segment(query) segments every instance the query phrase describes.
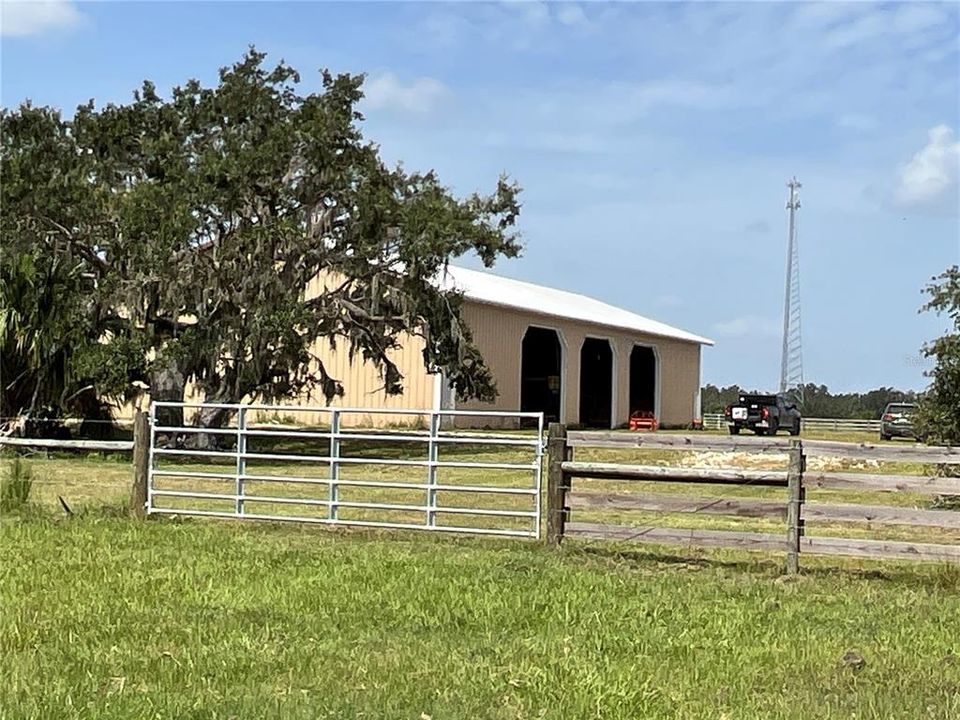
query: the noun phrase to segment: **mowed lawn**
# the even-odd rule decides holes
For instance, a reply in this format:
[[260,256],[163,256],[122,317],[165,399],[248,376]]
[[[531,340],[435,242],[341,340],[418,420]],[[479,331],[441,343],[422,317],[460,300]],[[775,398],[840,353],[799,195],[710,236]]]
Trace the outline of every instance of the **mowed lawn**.
[[[638,718],[960,718],[960,567],[804,557],[801,577],[782,578],[783,554],[757,554],[568,541],[559,552],[532,541],[402,532],[340,531],[296,524],[159,517],[137,522],[124,513],[132,471],[126,459],[35,456],[30,462],[34,482],[29,506],[0,517],[0,719],[17,718]],[[777,521],[692,514],[574,511],[575,520],[782,532]],[[782,498],[782,490],[588,481],[582,490]],[[954,532],[892,527],[812,525],[809,532],[958,542]],[[811,493],[811,500],[930,507],[931,498],[899,493]],[[672,451],[614,451],[582,456],[626,462],[708,464],[718,460],[708,454],[689,458]],[[520,483],[525,473],[452,469],[442,470],[441,483]],[[423,483],[423,467],[355,466],[347,475]],[[463,447],[449,458],[501,462],[524,461],[520,451],[475,452]],[[258,491],[325,496],[327,488],[266,482]],[[422,503],[422,491],[368,491],[370,500]],[[287,474],[291,464],[261,463],[256,472]],[[321,478],[324,467],[300,466],[296,474]],[[189,484],[201,490],[231,492],[201,480]],[[450,501],[469,506],[481,500],[457,493]],[[884,468],[847,466],[852,471],[881,472]],[[775,456],[758,466],[783,464]]]
[[946,567],[882,564],[870,570],[813,568],[797,579],[781,578],[779,561],[713,553],[708,561],[617,548],[570,545],[558,553],[531,541],[344,532],[301,526],[207,520],[136,521],[98,511],[65,518],[35,511],[0,519],[0,718],[22,718],[589,718],[956,718],[960,711],[960,572]]

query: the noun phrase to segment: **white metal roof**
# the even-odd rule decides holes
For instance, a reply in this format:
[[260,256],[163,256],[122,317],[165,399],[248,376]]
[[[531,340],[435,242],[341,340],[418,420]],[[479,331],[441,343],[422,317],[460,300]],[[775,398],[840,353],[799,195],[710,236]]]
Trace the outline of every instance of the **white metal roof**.
[[444,287],[461,291],[467,298],[479,302],[529,311],[557,317],[575,320],[706,345],[714,345],[713,341],[586,296],[455,266],[450,266],[441,282]]

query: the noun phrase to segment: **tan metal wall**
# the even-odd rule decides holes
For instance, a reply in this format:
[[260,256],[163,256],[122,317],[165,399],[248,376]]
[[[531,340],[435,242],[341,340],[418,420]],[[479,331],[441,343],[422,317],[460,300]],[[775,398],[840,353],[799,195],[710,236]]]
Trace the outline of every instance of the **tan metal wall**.
[[[327,341],[318,341],[312,348],[313,354],[321,360],[330,376],[340,380],[344,387],[344,395],[333,400],[329,407],[385,409],[431,409],[434,403],[435,377],[424,370],[422,358],[423,341],[416,337],[403,337],[403,348],[390,354],[403,375],[404,394],[389,396],[383,391],[383,382],[372,364],[349,360],[347,346],[341,342],[335,351]],[[278,421],[307,425],[325,424],[327,417],[324,413],[295,410],[297,406],[328,406],[320,389],[277,403],[291,409],[272,412],[262,411],[250,415],[250,422]],[[343,426],[379,427],[389,425],[411,425],[426,426],[426,420],[421,421],[409,415],[395,414],[375,414],[365,415],[352,413],[343,416]],[[134,404],[127,404],[113,414],[117,419],[131,419],[135,410]],[[192,385],[188,383],[185,394],[188,402],[203,401]],[[139,399],[138,405],[145,408],[149,406],[149,396]],[[245,402],[262,402],[255,398],[245,398]],[[313,370],[317,363],[312,362]]]
[[[363,363],[358,359],[350,363],[347,346],[341,342],[335,351],[326,341],[317,342],[311,351],[323,361],[329,376],[339,379],[344,387],[344,395],[335,399],[330,403],[331,407],[386,409],[431,409],[434,401],[435,377],[425,371],[422,358],[423,342],[420,338],[407,336],[401,339],[403,347],[390,355],[403,375],[404,394],[388,396],[383,389],[384,383],[371,363]],[[410,416],[373,414],[365,416],[351,414],[343,417],[344,425],[360,425],[374,427],[385,425],[406,424],[415,421]],[[306,395],[283,403],[289,405],[325,405],[325,399],[318,389],[311,395]],[[317,413],[291,412],[282,415],[292,415],[298,423],[315,424],[317,420]]]
[[[404,335],[400,338],[401,348],[390,355],[404,377],[402,395],[388,396],[383,389],[383,382],[373,365],[356,359],[350,363],[348,345],[339,341],[336,351],[327,341],[318,341],[312,348],[312,353],[323,362],[328,374],[342,383],[345,393],[331,402],[331,407],[386,409],[429,409],[433,407],[435,390],[435,377],[424,370],[422,354],[424,346],[422,338]],[[343,416],[344,425],[377,426],[408,423],[413,420],[410,416],[373,414],[366,416],[352,415]],[[342,282],[342,275],[323,273],[314,278],[307,286],[305,296],[310,298],[322,293],[325,286],[334,286]],[[303,396],[285,403],[292,405],[302,404],[325,405],[325,400],[321,392],[317,391],[310,396]],[[309,422],[310,417],[317,418],[315,413],[290,413],[300,422]]]
[[700,346],[696,344],[621,330],[496,306],[466,301],[464,309],[465,319],[484,358],[497,380],[499,397],[492,405],[475,402],[457,404],[458,409],[483,409],[518,410],[520,405],[520,369],[522,340],[528,326],[546,327],[559,332],[563,353],[563,421],[572,424],[579,421],[579,394],[580,350],[585,338],[602,338],[611,341],[614,358],[614,425],[626,424],[629,413],[629,358],[634,345],[654,346],[658,361],[660,411],[658,420],[665,425],[684,425],[690,423],[698,411],[696,405],[700,384]]

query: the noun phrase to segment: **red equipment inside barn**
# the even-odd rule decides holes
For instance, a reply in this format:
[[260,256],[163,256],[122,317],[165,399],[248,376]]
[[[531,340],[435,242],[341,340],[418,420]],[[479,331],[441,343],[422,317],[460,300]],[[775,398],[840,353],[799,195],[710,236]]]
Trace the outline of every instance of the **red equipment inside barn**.
[[659,426],[657,419],[652,412],[644,411],[636,411],[631,414],[629,421],[629,429],[632,431],[639,431],[643,430],[650,431],[656,431]]

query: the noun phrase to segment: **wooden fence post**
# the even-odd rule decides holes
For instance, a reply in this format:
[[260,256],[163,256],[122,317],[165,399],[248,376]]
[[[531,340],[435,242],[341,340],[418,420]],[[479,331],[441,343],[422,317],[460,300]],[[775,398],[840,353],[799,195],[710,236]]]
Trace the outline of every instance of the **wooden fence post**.
[[150,438],[149,415],[143,411],[138,411],[135,416],[133,425],[134,433],[133,462],[133,482],[130,501],[130,510],[135,517],[142,518],[146,516],[147,489],[149,466],[149,448]]
[[547,454],[548,463],[547,482],[547,501],[546,518],[547,524],[546,541],[548,545],[559,546],[563,537],[567,511],[566,507],[567,479],[562,470],[562,463],[568,458],[567,437],[566,425],[558,423],[550,423],[548,427]]
[[805,462],[802,447],[802,442],[798,440],[792,440],[789,452],[788,481],[787,526],[787,548],[786,571],[789,574],[799,573],[800,540],[803,532],[802,507],[804,501],[803,474]]

